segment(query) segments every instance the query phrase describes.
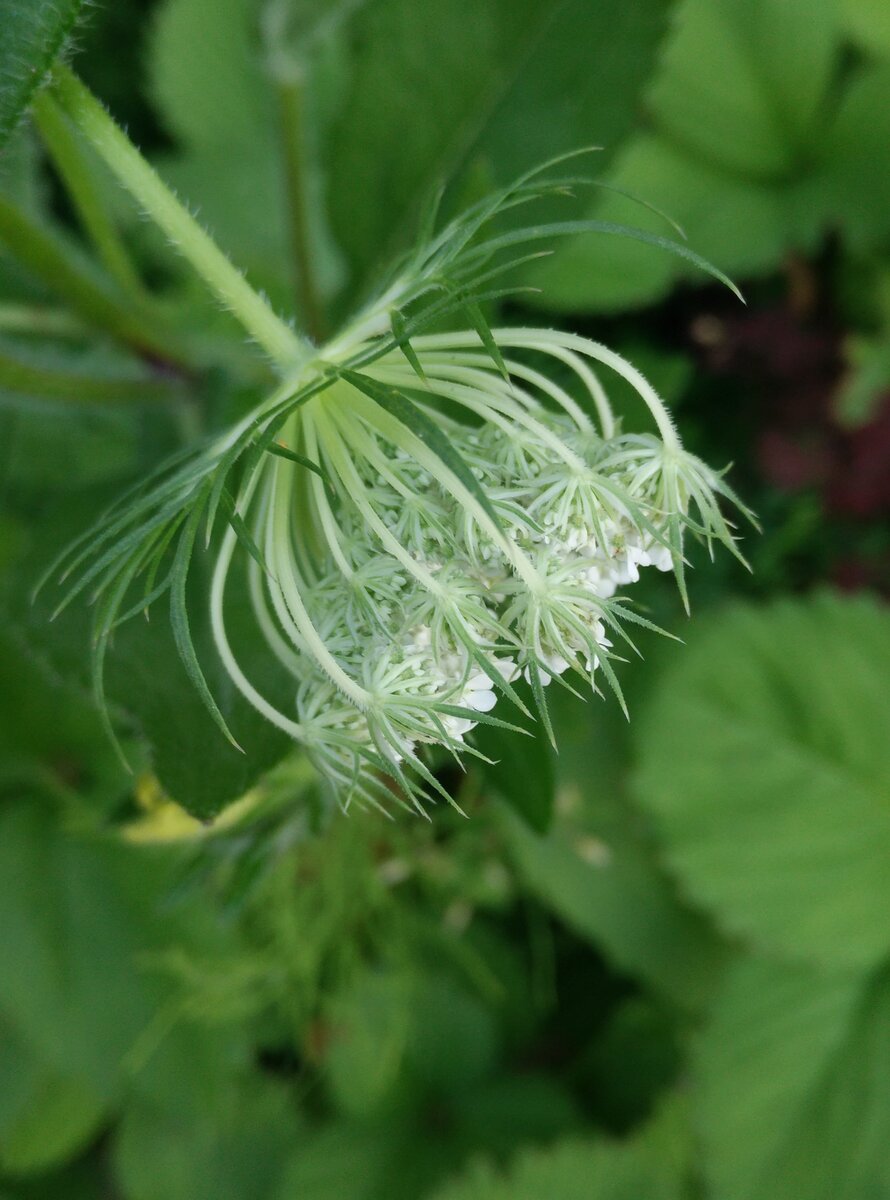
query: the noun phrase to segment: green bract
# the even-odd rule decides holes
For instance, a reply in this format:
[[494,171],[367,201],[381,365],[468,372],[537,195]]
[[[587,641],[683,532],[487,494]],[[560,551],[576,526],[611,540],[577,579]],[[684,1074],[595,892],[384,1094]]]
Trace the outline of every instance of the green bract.
[[[119,623],[169,593],[176,646],[210,710],[230,738],[192,647],[185,596],[188,567],[200,539],[215,557],[209,599],[214,646],[235,686],[259,712],[303,745],[343,802],[421,801],[443,790],[424,759],[424,746],[474,753],[463,738],[479,722],[504,723],[490,714],[500,693],[522,707],[512,682],[525,676],[549,731],[544,689],[552,679],[575,673],[597,691],[602,678],[621,697],[610,659],[630,623],[645,624],[619,593],[647,566],[674,571],[685,598],[683,544],[685,533],[736,547],[717,498],[738,502],[717,473],[684,451],[668,412],[646,379],[618,354],[584,337],[540,328],[490,328],[479,305],[510,293],[502,279],[516,265],[516,247],[580,230],[628,234],[670,249],[706,266],[681,245],[622,227],[579,221],[493,230],[495,217],[585,181],[554,174],[558,162],[524,177],[423,239],[373,300],[324,346],[312,347],[269,310],[72,76],[60,78],[58,99],[142,204],[277,364],[283,382],[231,429],[170,464],[111,510],[58,564],[69,584],[64,604],[88,588],[96,597],[94,669],[98,697],[109,636]],[[275,703],[253,684],[228,633],[227,590],[234,572],[244,570],[256,630],[289,687],[290,704]],[[624,434],[609,405],[608,382],[617,374],[631,386],[654,418],[656,435]],[[458,332],[427,332],[434,324],[459,326]]]

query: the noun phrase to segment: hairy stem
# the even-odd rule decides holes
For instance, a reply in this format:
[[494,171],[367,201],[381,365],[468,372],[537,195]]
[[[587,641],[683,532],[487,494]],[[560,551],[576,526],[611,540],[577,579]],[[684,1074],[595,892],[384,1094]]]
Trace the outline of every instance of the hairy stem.
[[95,148],[119,180],[202,278],[208,287],[279,366],[290,369],[313,353],[312,344],[294,332],[250,285],[203,228],[169,189],[100,103],[69,69],[59,67],[52,89],[62,108]]

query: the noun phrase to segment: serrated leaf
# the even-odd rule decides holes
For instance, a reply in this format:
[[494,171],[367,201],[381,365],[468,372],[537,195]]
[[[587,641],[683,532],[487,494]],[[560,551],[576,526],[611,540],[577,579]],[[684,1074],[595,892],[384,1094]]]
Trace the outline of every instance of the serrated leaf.
[[28,0],[5,0],[2,13],[3,35],[0,44],[0,152],[8,141],[37,91],[42,86],[56,59],[64,48],[75,26],[85,0],[40,0],[39,4]]
[[687,1176],[687,1136],[679,1110],[669,1110],[635,1135],[622,1142],[596,1137],[566,1140],[544,1149],[530,1149],[523,1152],[503,1171],[484,1161],[475,1161],[459,1180],[434,1192],[434,1200],[558,1200],[688,1200],[693,1194]]
[[886,970],[873,981],[756,959],[739,963],[729,975],[709,1021],[696,1044],[693,1060],[693,1112],[703,1149],[705,1174],[714,1194],[725,1200],[858,1200],[885,1195],[890,1179],[890,1082],[890,982]]
[[885,801],[890,780],[890,746],[884,732],[890,725],[890,615],[873,601],[823,596],[807,601],[782,601],[765,608],[737,607],[694,629],[674,665],[660,680],[649,707],[634,724],[640,758],[635,793],[657,821],[666,860],[688,894],[733,933],[786,956],[838,967],[865,968],[884,958],[890,948],[890,808]]

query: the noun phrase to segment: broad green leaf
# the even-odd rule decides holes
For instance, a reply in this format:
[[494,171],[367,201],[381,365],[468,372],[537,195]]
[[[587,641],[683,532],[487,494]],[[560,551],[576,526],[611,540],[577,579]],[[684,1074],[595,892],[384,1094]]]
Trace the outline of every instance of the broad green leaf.
[[412,1022],[406,1047],[405,1066],[406,1074],[422,1094],[453,1097],[459,1106],[464,1097],[478,1089],[492,1070],[496,1059],[498,1044],[493,1016],[480,999],[442,974],[428,973],[417,981],[412,998]]
[[0,42],[0,153],[8,141],[39,87],[43,84],[56,58],[63,50],[75,26],[83,6],[83,0],[41,0],[40,4],[29,0],[6,0],[2,10],[3,32]]
[[[250,140],[263,128],[270,138],[273,113],[271,95],[264,85],[257,43],[257,0],[170,0],[159,9],[153,36],[151,86],[170,132],[186,145],[216,146],[221,152]],[[268,213],[268,196],[263,209]]]
[[348,29],[349,89],[332,131],[329,154],[328,202],[336,237],[360,280],[371,267],[385,267],[389,258],[411,240],[419,205],[457,166],[534,47],[558,7],[552,0],[508,4],[497,1],[442,0],[434,5],[417,6],[409,0],[383,0],[360,11]]
[[764,961],[741,961],[729,976],[709,1022],[697,1042],[693,1063],[693,1106],[703,1148],[705,1172],[714,1194],[726,1200],[870,1200],[887,1194],[890,1183],[890,1036],[890,983],[886,970],[872,982]]
[[[787,251],[813,253],[827,232],[837,229],[862,253],[884,244],[890,230],[890,168],[882,148],[890,135],[890,81],[886,66],[876,65],[845,73],[834,2],[784,4],[777,0],[743,0],[738,5],[716,6],[705,0],[688,0],[677,12],[677,26],[648,94],[652,130],[638,129],[611,165],[604,181],[652,203],[683,226],[693,248],[736,278],[756,277],[776,269]],[[520,282],[543,289],[539,303],[570,311],[615,311],[660,300],[678,280],[695,278],[685,264],[665,260],[627,241],[573,237],[548,260],[524,269]],[[588,218],[633,223],[650,232],[664,231],[655,214],[607,191],[593,195],[585,211]]]
[[[135,978],[133,957],[139,944],[138,925],[125,902],[114,903],[107,858],[98,847],[65,838],[35,802],[5,806],[0,831],[0,905],[4,935],[0,949],[0,1008],[58,1071],[80,1076],[106,1093],[114,1087],[123,1058],[150,1017],[152,1009],[144,988]],[[96,1005],[97,989],[102,992],[102,1005]]]
[[133,848],[112,838],[65,833],[56,817],[34,796],[4,805],[0,823],[0,1013],[49,1071],[92,1092],[99,1102],[115,1098],[124,1085],[176,1112],[208,1105],[243,1053],[240,1032],[199,1027],[178,1020],[178,993],[151,963],[154,955],[174,942],[192,946],[210,958],[220,943],[221,928],[198,907],[171,909],[168,902],[173,883],[174,853]]
[[[139,617],[116,632],[114,651],[107,660],[107,694],[120,711],[129,715],[148,741],[153,767],[166,791],[194,816],[209,820],[231,801],[246,793],[263,771],[278,762],[292,743],[245,702],[220,663],[210,632],[206,606],[206,576],[202,570],[190,588],[190,629],[199,663],[214,701],[243,750],[235,749],[226,739],[192,685],[176,652],[163,604],[148,623]],[[234,577],[227,629],[252,680],[263,680],[265,694],[275,694],[283,706],[289,701],[281,676],[260,652],[249,606],[234,599],[239,583]]]
[[[748,179],[725,174],[702,159],[693,159],[662,135],[639,134],[620,151],[608,176],[610,183],[652,203],[678,221],[697,252],[731,274],[742,278],[771,269],[782,253],[785,216],[781,197],[771,188]],[[555,254],[523,271],[523,281],[541,289],[539,297],[530,300],[546,308],[569,311],[588,309],[615,311],[658,300],[668,293],[679,275],[701,280],[701,272],[674,257],[631,239],[590,234],[555,243]],[[665,220],[623,196],[606,192],[598,195],[587,212],[592,219],[631,224],[653,235],[666,233]]]
[[0,788],[11,790],[26,781],[33,786],[45,785],[50,790],[67,789],[81,801],[103,809],[119,803],[128,782],[106,741],[99,718],[83,689],[61,680],[31,646],[24,631],[5,616],[5,629],[0,635]]
[[[594,156],[579,161],[582,173],[598,177],[633,124],[638,95],[649,78],[656,51],[665,32],[670,5],[662,0],[637,0],[632,5],[615,0],[570,0],[554,7],[551,18],[529,58],[518,71],[473,148],[472,155],[490,163],[499,181],[507,181],[559,154],[592,145],[601,148]],[[560,201],[559,211],[565,213],[565,203]]]
[[884,0],[841,0],[841,18],[845,32],[868,53],[884,58],[890,58],[890,10]]
[[328,1015],[336,1036],[326,1059],[325,1068],[329,1086],[338,1109],[346,1115],[364,1118],[390,1106],[400,1076],[410,1025],[410,985],[407,978],[393,973],[369,973],[359,979],[346,993],[333,998]]
[[74,1077],[67,1076],[48,1066],[15,1026],[4,1019],[0,1012],[0,1171],[14,1175],[42,1172],[79,1151],[105,1116],[105,1104],[95,1090]]
[[762,609],[737,607],[692,630],[688,644],[659,681],[651,703],[635,724],[640,764],[635,786],[639,799],[656,818],[667,861],[689,897],[712,913],[725,930],[788,956],[841,967],[869,967],[890,950],[890,804],[890,744],[884,733],[890,723],[890,615],[873,601],[824,595],[805,601],[780,601]]
[[399,1098],[432,1094],[462,1096],[490,1072],[494,1057],[495,1041],[492,1017],[482,1003],[441,975],[423,977],[403,972],[366,972],[345,992],[333,998],[327,1016],[335,1034],[324,1067],[334,1100],[346,1117],[383,1117]]
[[81,487],[129,478],[138,461],[138,438],[136,422],[112,403],[107,409],[78,410],[68,402],[27,397],[0,387],[0,411],[9,420],[8,445],[12,451],[4,473],[7,485],[15,487],[20,495],[35,496],[71,492]]
[[475,1162],[464,1176],[434,1193],[434,1200],[560,1200],[681,1200],[692,1195],[686,1176],[685,1162],[687,1138],[678,1112],[669,1110],[635,1137],[622,1142],[594,1138],[559,1142],[552,1147],[524,1151],[504,1172],[483,1161]]
[[813,175],[802,190],[800,206],[821,207],[826,223],[844,230],[853,249],[867,254],[873,247],[884,245],[890,236],[890,168],[885,151],[890,133],[890,65],[880,65],[861,72],[853,80],[843,96],[834,119],[828,128]]
[[[228,744],[193,687],[178,656],[164,603],[150,610],[150,621],[139,615],[114,631],[114,646],[106,656],[105,692],[117,735],[144,739],[153,770],[167,793],[200,819],[210,818],[249,789],[263,771],[278,762],[291,743],[243,700],[220,662],[211,637],[207,602],[208,562],[201,549],[193,560],[187,601],[195,650],[213,696],[244,752]],[[29,550],[9,576],[8,599],[2,611],[24,649],[65,678],[83,684],[89,663],[90,638],[87,606],[75,603],[54,621],[49,619],[56,600],[45,591],[32,606],[28,594],[57,551],[90,525],[109,497],[91,495],[75,503],[47,507],[45,518],[35,527]],[[249,605],[243,602],[244,573],[233,570],[227,599],[227,624],[234,648],[249,675],[283,706],[294,701],[290,683],[264,655],[257,639]]]
[[526,886],[574,930],[597,945],[618,968],[637,977],[683,1009],[696,1011],[709,997],[719,975],[726,952],[702,919],[683,904],[659,866],[645,831],[625,796],[627,760],[622,749],[621,715],[605,706],[584,708],[571,720],[567,711],[558,710],[556,726],[560,730],[556,816],[547,836],[537,836],[524,821],[504,810],[504,827],[517,868]]
[[429,1151],[413,1129],[391,1119],[382,1125],[363,1122],[328,1122],[295,1149],[280,1186],[270,1200],[409,1200],[426,1194],[430,1184],[441,1177],[441,1167],[428,1165]]
[[648,1117],[659,1099],[685,1068],[685,1059],[681,1052],[675,1015],[663,1005],[638,995],[632,995],[614,1010],[603,1028],[599,1029],[580,1059],[574,1072],[575,1084],[597,1116],[606,1121],[610,1129],[623,1130],[632,1128]]
[[707,0],[684,0],[675,15],[676,27],[666,47],[663,63],[648,98],[658,126],[679,144],[715,164],[760,179],[774,178],[794,169],[816,131],[815,123],[833,67],[837,33],[835,0],[740,0],[728,5],[716,5]]
[[98,1131],[106,1115],[106,1105],[92,1088],[75,1079],[48,1072],[15,1122],[3,1130],[0,1136],[0,1169],[11,1175],[25,1175],[44,1171],[76,1155]]
[[505,180],[554,153],[596,142],[613,142],[629,123],[635,99],[660,31],[665,5],[659,0],[628,6],[613,0],[599,4],[492,0],[442,0],[431,6],[419,6],[407,0],[379,0],[358,12],[348,26],[349,82],[328,143],[328,202],[335,235],[359,280],[373,268],[385,267],[394,252],[410,243],[423,202],[473,154],[490,160],[498,177]]
[[284,1088],[255,1076],[239,1088],[233,1088],[209,1110],[197,1108],[187,1114],[174,1114],[146,1104],[132,1104],[126,1112],[114,1147],[115,1174],[125,1200],[268,1200],[276,1188],[289,1150],[299,1141],[298,1123]]
[[474,737],[475,745],[491,762],[479,762],[479,768],[485,779],[514,811],[520,815],[537,834],[545,834],[551,823],[555,798],[554,753],[542,729],[533,728],[529,737],[490,726],[477,728]]

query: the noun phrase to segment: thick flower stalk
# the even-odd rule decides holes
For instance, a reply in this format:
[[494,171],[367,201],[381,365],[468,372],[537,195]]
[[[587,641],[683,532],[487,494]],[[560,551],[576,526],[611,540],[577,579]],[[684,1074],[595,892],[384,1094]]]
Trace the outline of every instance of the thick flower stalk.
[[[234,427],[160,472],[146,487],[124,499],[62,562],[71,597],[89,588],[97,595],[94,666],[100,699],[103,661],[111,632],[122,620],[170,594],[174,633],[184,662],[219,725],[228,733],[191,645],[185,599],[187,568],[200,536],[214,558],[208,604],[215,648],[232,681],[249,703],[302,746],[345,804],[353,795],[373,804],[408,798],[418,803],[440,788],[429,766],[428,748],[476,754],[468,735],[479,722],[500,723],[522,702],[513,684],[526,678],[547,729],[545,688],[575,679],[620,693],[611,662],[641,619],[624,594],[647,569],[673,572],[684,594],[684,541],[689,535],[737,549],[718,499],[739,505],[719,474],[685,451],[665,405],[644,377],[618,354],[587,338],[542,328],[489,328],[479,304],[503,294],[499,280],[516,262],[504,253],[514,246],[580,228],[629,233],[691,255],[685,248],[633,231],[576,222],[490,232],[495,216],[580,181],[534,173],[458,218],[407,257],[382,293],[327,345],[311,349],[252,307],[250,329],[277,358],[283,382]],[[231,628],[232,587],[247,594],[256,634],[282,682],[273,700],[251,675]],[[609,401],[610,381],[618,376],[630,385],[651,417],[652,433],[624,433]],[[61,94],[99,148],[115,135],[71,86]],[[428,332],[432,325],[458,325],[456,332]],[[124,168],[120,177],[139,194]]]

